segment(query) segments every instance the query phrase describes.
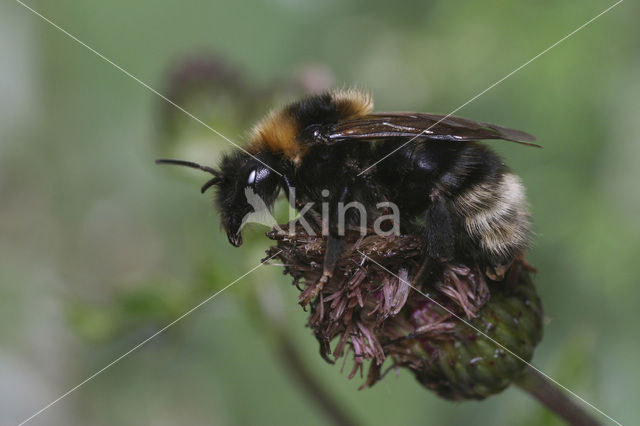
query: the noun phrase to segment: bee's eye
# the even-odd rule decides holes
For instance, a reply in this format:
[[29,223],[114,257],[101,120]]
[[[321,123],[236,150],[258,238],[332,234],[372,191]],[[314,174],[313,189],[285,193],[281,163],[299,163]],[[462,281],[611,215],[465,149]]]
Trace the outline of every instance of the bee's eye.
[[251,171],[248,178],[248,185],[253,185],[255,181],[256,177],[256,171],[255,169]]

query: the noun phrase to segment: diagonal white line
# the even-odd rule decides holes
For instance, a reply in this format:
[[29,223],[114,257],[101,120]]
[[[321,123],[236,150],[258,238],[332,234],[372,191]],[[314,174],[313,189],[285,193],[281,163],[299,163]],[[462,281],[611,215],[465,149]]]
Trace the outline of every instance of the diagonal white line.
[[414,140],[426,133],[435,126],[472,102],[504,81],[546,53],[596,20],[624,1],[625,0],[620,0],[615,3],[571,32],[536,55],[482,91],[461,105],[450,112],[442,118],[417,135],[412,138],[362,171],[357,175],[359,176],[366,172]]
[[551,377],[528,362],[505,346],[488,335],[484,332],[473,325],[434,299],[394,273],[371,258],[361,251],[357,250],[362,256],[398,279],[429,300],[437,305],[484,337],[486,338],[525,364],[530,367],[574,397],[590,407],[613,422],[620,426],[623,425],[592,404],[581,397]]
[[99,52],[50,20],[20,0],[15,1],[66,35],[79,44],[83,46],[120,71],[137,82],[141,85],[167,102],[191,118],[231,144],[267,167],[280,176],[283,175],[256,157],[215,129],[158,91]]
[[68,390],[60,396],[21,422],[18,426],[22,426],[52,406],[72,393],[121,360],[168,329],[187,316],[226,290],[233,285],[265,264],[279,254],[282,251],[279,251],[263,261],[244,274],[237,278],[220,290],[211,295],[159,330],[133,347],[99,370],[94,373],[78,384]]

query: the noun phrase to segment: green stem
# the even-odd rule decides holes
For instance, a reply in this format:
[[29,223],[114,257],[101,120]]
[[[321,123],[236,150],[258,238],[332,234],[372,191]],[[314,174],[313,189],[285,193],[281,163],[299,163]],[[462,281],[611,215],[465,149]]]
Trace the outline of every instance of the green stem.
[[[335,395],[328,391],[308,367],[303,356],[288,334],[283,325],[283,318],[276,314],[278,306],[268,306],[273,300],[265,296],[261,297],[257,289],[253,294],[252,302],[256,308],[255,312],[259,315],[258,321],[272,341],[278,353],[278,358],[285,370],[295,381],[303,392],[332,423],[337,426],[354,426],[358,424],[337,400]],[[262,288],[263,292],[277,292],[277,287],[267,289]],[[276,297],[276,294],[270,293],[271,298]]]
[[277,344],[281,359],[287,370],[294,378],[310,398],[335,425],[340,426],[352,426],[357,424],[343,409],[311,373],[304,362],[298,350],[288,337],[283,333],[278,333],[277,340]]
[[563,391],[534,369],[528,366],[517,383],[519,387],[530,394],[555,414],[565,420],[568,424],[578,426],[594,426],[601,425],[594,418],[576,403],[575,399],[571,398]]

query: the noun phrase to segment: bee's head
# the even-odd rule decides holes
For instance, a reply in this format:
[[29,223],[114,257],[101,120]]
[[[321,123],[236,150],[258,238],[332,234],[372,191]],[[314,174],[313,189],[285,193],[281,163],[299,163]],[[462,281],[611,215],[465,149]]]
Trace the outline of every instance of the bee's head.
[[156,163],[181,165],[199,169],[209,173],[214,176],[202,186],[201,191],[203,193],[213,186],[218,187],[215,200],[221,216],[221,224],[227,235],[229,242],[236,247],[242,245],[241,227],[246,216],[261,206],[270,207],[275,200],[279,187],[278,175],[262,161],[241,151],[235,151],[223,157],[220,163],[219,169],[203,166],[196,163],[178,160],[157,160]]

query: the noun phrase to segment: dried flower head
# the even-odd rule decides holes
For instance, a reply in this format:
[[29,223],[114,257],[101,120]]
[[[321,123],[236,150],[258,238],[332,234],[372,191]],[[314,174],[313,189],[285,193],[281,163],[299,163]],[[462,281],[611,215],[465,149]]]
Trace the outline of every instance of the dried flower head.
[[[333,276],[310,305],[309,325],[320,344],[320,355],[330,363],[352,354],[353,364],[349,379],[362,372],[366,363],[369,367],[364,387],[372,385],[383,377],[382,366],[387,359],[391,360],[389,368],[408,368],[423,385],[450,399],[482,398],[501,390],[522,370],[524,364],[475,331],[466,322],[476,327],[525,359],[529,360],[541,336],[541,306],[529,277],[528,268],[523,260],[514,261],[501,281],[494,281],[476,266],[449,263],[430,273],[423,273],[422,241],[414,235],[382,237],[372,232],[364,236],[357,232],[346,234],[343,255]],[[294,283],[301,291],[301,300],[305,299],[321,275],[324,252],[324,238],[310,235],[301,227],[295,227],[293,235],[282,230],[288,226],[271,229],[267,236],[278,243],[267,251],[269,256],[281,251],[277,256],[285,266],[284,273],[292,276]]]

